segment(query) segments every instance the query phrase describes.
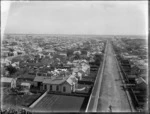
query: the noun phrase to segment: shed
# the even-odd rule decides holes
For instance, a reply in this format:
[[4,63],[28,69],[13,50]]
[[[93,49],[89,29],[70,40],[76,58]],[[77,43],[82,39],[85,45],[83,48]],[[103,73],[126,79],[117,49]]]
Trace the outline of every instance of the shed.
[[22,82],[21,85],[22,88],[25,89],[30,89],[31,84],[27,82]]
[[4,87],[8,87],[15,88],[16,86],[16,80],[18,79],[14,78],[2,77],[1,78],[1,85]]

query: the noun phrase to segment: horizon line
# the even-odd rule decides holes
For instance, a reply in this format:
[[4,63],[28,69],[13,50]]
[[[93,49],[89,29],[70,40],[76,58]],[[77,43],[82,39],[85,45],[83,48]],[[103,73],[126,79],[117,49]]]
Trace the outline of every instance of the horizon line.
[[42,34],[34,33],[4,33],[4,35],[9,35],[7,34],[12,35],[93,35],[97,36],[95,35],[100,36],[124,36],[122,35],[127,36],[149,36],[146,34],[107,34],[109,35],[105,34],[69,34],[71,33],[67,34],[63,34],[59,33],[58,34],[54,33],[40,33]]

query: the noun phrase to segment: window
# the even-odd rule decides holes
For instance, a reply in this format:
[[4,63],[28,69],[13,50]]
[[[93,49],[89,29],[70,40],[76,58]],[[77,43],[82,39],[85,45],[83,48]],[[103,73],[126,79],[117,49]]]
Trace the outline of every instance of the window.
[[59,86],[57,84],[56,89],[58,92],[59,90]]
[[50,85],[50,90],[52,90],[52,85]]
[[66,92],[66,87],[63,87],[63,92]]

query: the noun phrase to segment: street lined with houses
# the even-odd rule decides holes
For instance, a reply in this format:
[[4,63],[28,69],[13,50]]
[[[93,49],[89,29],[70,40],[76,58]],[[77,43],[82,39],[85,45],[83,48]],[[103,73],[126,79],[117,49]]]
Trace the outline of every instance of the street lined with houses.
[[108,49],[106,53],[106,58],[105,69],[104,69],[102,85],[100,93],[98,106],[97,109],[98,112],[108,112],[110,111],[109,106],[112,106],[112,111],[115,112],[121,112],[119,111],[125,112],[129,112],[131,111],[129,103],[125,92],[122,86],[122,80],[119,73],[120,72],[118,68],[117,69],[117,65],[114,54],[112,50],[113,49],[110,43],[108,43]]

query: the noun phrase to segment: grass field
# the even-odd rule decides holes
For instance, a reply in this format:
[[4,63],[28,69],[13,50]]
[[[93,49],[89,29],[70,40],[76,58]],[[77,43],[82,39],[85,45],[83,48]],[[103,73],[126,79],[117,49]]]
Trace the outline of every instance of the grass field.
[[68,96],[62,95],[55,95],[49,94],[45,96],[33,109],[35,111],[43,111],[58,112],[79,112],[85,98],[83,97]]

